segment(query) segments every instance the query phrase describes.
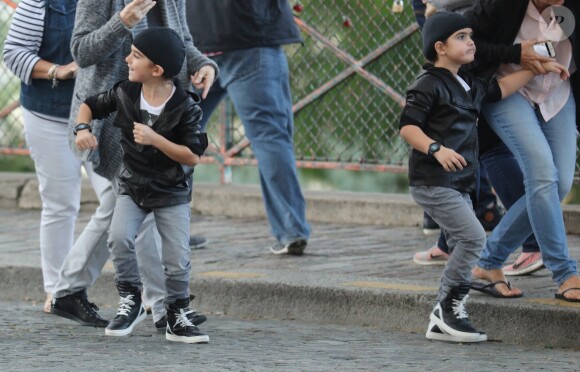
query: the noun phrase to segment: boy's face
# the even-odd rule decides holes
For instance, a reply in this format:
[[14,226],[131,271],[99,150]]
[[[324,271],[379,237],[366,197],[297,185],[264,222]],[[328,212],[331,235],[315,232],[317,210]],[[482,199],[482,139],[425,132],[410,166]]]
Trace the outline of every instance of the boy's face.
[[131,49],[131,53],[126,57],[126,61],[128,65],[129,71],[129,80],[133,82],[143,82],[151,78],[155,72],[156,66],[154,63],[136,48],[132,44]]
[[476,50],[475,44],[472,38],[473,33],[471,28],[466,28],[459,30],[453,34],[440,46],[449,60],[457,64],[461,65],[469,63],[473,61]]

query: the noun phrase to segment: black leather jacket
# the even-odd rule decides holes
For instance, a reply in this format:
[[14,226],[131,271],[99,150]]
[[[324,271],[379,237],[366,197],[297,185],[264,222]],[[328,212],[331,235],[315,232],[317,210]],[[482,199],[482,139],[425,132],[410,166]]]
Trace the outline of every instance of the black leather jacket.
[[400,128],[406,125],[415,125],[421,128],[427,136],[462,155],[468,164],[463,170],[455,172],[446,172],[435,158],[414,149],[411,150],[409,161],[409,186],[436,186],[452,188],[467,193],[474,191],[478,154],[477,120],[483,101],[495,101],[501,99],[501,91],[495,79],[486,82],[467,73],[460,72],[460,75],[472,89],[467,92],[451,72],[447,69],[435,67],[431,64],[425,64],[423,73],[418,76],[407,91],[406,104],[402,112],[400,120]]
[[[154,147],[135,143],[133,135],[134,122],[142,123],[140,103],[141,84],[130,82],[126,80],[117,84],[107,92],[87,98],[85,102],[91,109],[94,119],[102,119],[116,111],[115,125],[121,129],[122,134],[123,164],[120,175],[120,194],[129,195],[139,206],[149,209],[189,203],[191,199],[193,168],[176,162]],[[194,153],[201,156],[207,147],[208,142],[206,133],[201,133],[199,124],[202,114],[197,94],[189,92],[180,87],[179,81],[175,80],[176,90],[151,128],[173,143],[187,146]]]

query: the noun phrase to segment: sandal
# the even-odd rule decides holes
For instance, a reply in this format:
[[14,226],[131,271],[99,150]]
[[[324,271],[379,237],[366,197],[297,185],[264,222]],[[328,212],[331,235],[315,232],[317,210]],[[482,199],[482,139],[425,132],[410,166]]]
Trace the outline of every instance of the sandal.
[[580,299],[575,299],[566,297],[565,294],[566,293],[569,291],[574,290],[580,290],[580,288],[574,287],[573,288],[569,288],[560,293],[555,293],[555,298],[561,300],[568,302],[580,302]]

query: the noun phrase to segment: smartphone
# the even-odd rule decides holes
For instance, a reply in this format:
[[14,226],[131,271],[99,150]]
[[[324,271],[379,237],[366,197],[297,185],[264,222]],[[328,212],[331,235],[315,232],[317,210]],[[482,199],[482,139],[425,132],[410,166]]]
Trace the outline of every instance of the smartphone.
[[547,57],[555,58],[556,54],[555,55],[555,50],[551,41],[544,41],[546,42],[541,42],[534,45],[533,47],[535,52],[540,55]]

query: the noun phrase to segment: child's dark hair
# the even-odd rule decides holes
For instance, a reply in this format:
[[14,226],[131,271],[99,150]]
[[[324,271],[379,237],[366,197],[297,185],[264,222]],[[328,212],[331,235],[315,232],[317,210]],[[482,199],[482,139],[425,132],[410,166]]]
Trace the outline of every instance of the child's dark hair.
[[423,47],[422,50],[425,58],[431,61],[437,61],[437,53],[435,49],[435,44],[439,41],[445,42],[452,34],[459,30],[472,27],[469,20],[461,14],[449,12],[438,12],[428,18],[423,27],[422,32]]

